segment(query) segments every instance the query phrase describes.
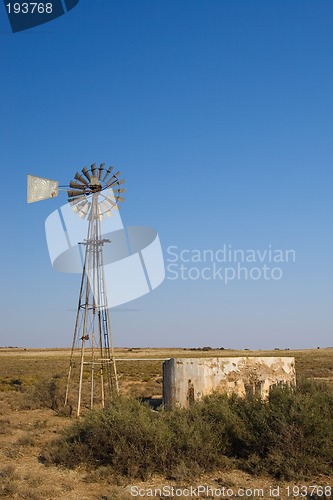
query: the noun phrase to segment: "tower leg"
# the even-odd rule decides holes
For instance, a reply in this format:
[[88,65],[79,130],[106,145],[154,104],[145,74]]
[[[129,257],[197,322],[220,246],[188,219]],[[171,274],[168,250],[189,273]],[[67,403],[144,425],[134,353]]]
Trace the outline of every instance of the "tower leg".
[[[81,408],[85,406],[92,409],[98,401],[97,393],[100,393],[100,406],[105,407],[106,399],[119,391],[115,358],[113,349],[104,272],[103,246],[109,240],[104,240],[101,235],[97,197],[93,194],[92,207],[89,222],[87,239],[81,244],[85,246],[85,254],[75,326],[68,373],[65,400],[65,405],[69,405],[71,393],[71,386],[77,379],[77,416],[81,415]],[[95,379],[95,369],[100,366],[100,379]],[[88,367],[89,387],[86,382],[85,371]],[[100,392],[96,389],[100,384]],[[87,394],[90,390],[89,399]],[[115,381],[115,392],[113,387]]]

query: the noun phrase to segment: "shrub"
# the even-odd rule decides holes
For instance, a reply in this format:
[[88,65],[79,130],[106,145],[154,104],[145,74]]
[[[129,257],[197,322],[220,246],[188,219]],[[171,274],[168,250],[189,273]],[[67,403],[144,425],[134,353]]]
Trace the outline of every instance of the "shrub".
[[298,479],[331,472],[333,465],[333,391],[326,386],[307,382],[299,385],[297,389],[277,388],[271,392],[268,401],[252,398],[227,397],[217,394],[207,397],[191,406],[188,410],[176,408],[157,412],[133,399],[118,398],[105,410],[93,411],[69,428],[60,440],[52,444],[49,454],[51,461],[71,467],[84,462],[94,466],[107,466],[117,474],[144,479],[154,473],[177,478],[177,474],[188,475],[214,470],[235,462],[238,467],[256,474],[266,472],[277,478]]
[[43,408],[49,408],[57,412],[63,405],[63,389],[60,385],[60,383],[57,376],[55,376],[51,379],[43,379],[38,382],[33,389],[33,391],[28,393],[27,396],[29,399],[30,406],[34,407]]
[[156,472],[170,476],[178,469],[190,472],[199,469],[210,470],[220,461],[216,450],[213,454],[213,448],[217,443],[217,439],[212,441],[212,430],[209,424],[202,422],[198,426],[199,406],[195,405],[188,411],[183,409],[155,412],[148,407],[133,399],[117,398],[106,410],[92,411],[82,420],[77,422],[68,429],[61,440],[53,444],[50,454],[52,462],[72,467],[82,462],[94,465],[109,466],[117,473],[131,477],[140,477],[144,479]]

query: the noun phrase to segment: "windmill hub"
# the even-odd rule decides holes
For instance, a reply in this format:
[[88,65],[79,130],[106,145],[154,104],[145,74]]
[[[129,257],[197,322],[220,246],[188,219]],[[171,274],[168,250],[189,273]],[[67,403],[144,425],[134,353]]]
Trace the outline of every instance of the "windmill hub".
[[97,177],[93,176],[92,175],[89,187],[93,193],[99,192],[102,190],[102,186],[101,183]]

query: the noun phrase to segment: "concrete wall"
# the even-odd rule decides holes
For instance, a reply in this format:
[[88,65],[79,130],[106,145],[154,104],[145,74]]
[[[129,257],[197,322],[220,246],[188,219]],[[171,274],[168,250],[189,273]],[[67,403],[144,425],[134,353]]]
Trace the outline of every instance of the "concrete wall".
[[243,397],[248,393],[259,395],[263,398],[267,397],[272,386],[283,384],[296,385],[295,362],[294,357],[230,357],[226,358],[174,358],[163,362],[163,399],[166,406],[177,405],[183,407],[188,407],[192,401],[196,400],[215,391],[221,393],[231,394],[235,393]]

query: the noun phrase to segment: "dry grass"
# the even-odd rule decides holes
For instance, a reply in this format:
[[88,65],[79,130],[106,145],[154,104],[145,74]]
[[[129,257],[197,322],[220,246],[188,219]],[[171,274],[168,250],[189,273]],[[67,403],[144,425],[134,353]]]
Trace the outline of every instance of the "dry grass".
[[[38,458],[49,442],[71,423],[71,419],[43,406],[41,401],[33,401],[36,387],[45,380],[57,380],[62,388],[67,374],[69,359],[69,351],[64,349],[11,349],[0,349],[0,447],[1,451],[0,472],[0,497],[15,499],[71,500],[84,499],[119,499],[132,498],[129,492],[130,486],[118,478],[112,476],[107,468],[97,470],[88,470],[81,468],[70,470],[52,466],[46,467]],[[248,351],[216,350],[203,351],[187,349],[116,349],[116,357],[129,359],[142,358],[199,357],[259,355],[264,356],[295,356],[297,376],[304,378],[313,378],[333,383],[333,348],[295,351]],[[152,361],[121,361],[117,365],[120,376],[120,388],[122,393],[138,397],[162,395],[162,361]],[[216,488],[222,485],[234,485],[238,487],[264,487],[272,485],[272,480],[265,478],[255,478],[240,471],[223,471],[213,476],[198,477],[194,484],[206,484]],[[176,481],[164,481],[160,478],[154,478],[145,483],[135,483],[136,487],[160,487],[166,484],[177,486],[185,486],[185,479]],[[332,483],[332,478],[312,478],[316,483],[323,485]]]

